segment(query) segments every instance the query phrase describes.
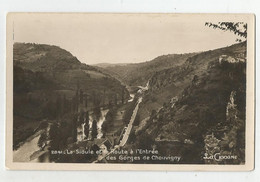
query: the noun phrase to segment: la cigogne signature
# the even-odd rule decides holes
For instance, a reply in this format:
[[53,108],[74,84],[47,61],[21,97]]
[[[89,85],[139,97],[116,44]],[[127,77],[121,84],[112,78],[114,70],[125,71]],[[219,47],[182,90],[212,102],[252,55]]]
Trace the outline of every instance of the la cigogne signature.
[[216,153],[213,155],[207,154],[209,153],[204,153],[203,159],[208,160],[222,161],[223,160],[230,160],[237,159],[237,155],[221,155],[221,153]]

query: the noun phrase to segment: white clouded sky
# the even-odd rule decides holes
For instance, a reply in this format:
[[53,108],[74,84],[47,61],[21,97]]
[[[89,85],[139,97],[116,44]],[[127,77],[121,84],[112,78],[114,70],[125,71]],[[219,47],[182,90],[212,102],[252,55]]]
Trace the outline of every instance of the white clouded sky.
[[181,15],[157,14],[140,15],[136,14],[22,14],[15,16],[14,23],[14,42],[26,42],[56,45],[69,51],[81,61],[88,64],[103,63],[143,62],[151,60],[156,57],[164,54],[183,53],[196,52],[201,51],[210,50],[234,44],[237,37],[232,32],[224,32],[220,30],[215,30],[204,25],[206,21],[211,20],[204,16],[181,17]]

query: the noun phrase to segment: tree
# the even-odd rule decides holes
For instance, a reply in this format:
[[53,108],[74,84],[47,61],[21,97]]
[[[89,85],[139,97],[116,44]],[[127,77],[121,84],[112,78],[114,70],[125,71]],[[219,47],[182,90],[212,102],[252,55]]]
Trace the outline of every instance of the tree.
[[86,138],[88,138],[89,132],[89,112],[86,112],[85,115],[85,119],[84,124],[85,122],[84,129],[84,133]]
[[82,112],[80,112],[78,118],[78,123],[77,124],[78,126],[84,123],[84,115],[86,115]]
[[153,109],[151,113],[151,114],[150,118],[154,118],[155,117],[157,112],[155,112],[157,111]]
[[66,111],[67,113],[67,109],[68,103],[67,105],[66,95],[64,94],[62,98],[61,111],[61,115],[63,115]]
[[122,87],[122,94],[121,99],[123,105],[124,103],[124,93],[125,95],[124,91],[124,87]]
[[87,109],[88,103],[87,94],[85,97],[85,106]]
[[61,117],[62,104],[62,100],[60,95],[58,95],[56,101],[56,115],[57,117]]
[[105,121],[103,122],[102,127],[103,134],[105,134],[108,130],[109,126],[111,126],[114,118],[114,113],[115,111],[111,109],[112,110],[109,110],[105,117]]
[[74,102],[73,100],[74,104],[74,112],[78,112],[79,100],[79,93],[77,89],[76,94],[74,98]]
[[136,136],[134,131],[132,131],[129,136],[128,142],[129,141],[131,143],[135,143],[136,141]]
[[117,94],[115,94],[114,98],[114,102],[116,106],[117,104]]
[[40,148],[44,148],[44,144],[45,145],[47,140],[47,136],[46,132],[43,132],[40,137],[37,144]]
[[139,126],[140,122],[140,114],[138,112],[137,114],[134,121],[133,125],[135,126]]
[[83,104],[83,92],[80,88],[80,92],[79,99],[80,104]]
[[94,138],[97,138],[97,121],[95,120],[93,120],[92,127],[92,140],[94,140]]
[[112,100],[109,100],[108,107],[110,110],[112,107]]
[[53,123],[50,127],[49,134],[49,138],[50,140],[54,140],[55,139],[58,134],[59,136],[59,129],[57,123]]
[[61,140],[61,138],[66,138],[63,136],[61,136],[61,134],[59,130],[59,128],[57,124],[58,123],[54,123],[50,126],[49,135],[50,145],[50,149],[54,150],[58,150],[60,146],[59,147]]
[[76,142],[77,140],[77,118],[78,118],[77,114],[74,114],[72,124],[72,134],[73,142]]
[[140,135],[139,140],[137,143],[137,145],[139,148],[150,149],[151,149],[153,144],[154,144],[154,140],[152,139],[151,135],[150,135],[145,132],[144,132]]
[[94,118],[97,120],[99,120],[102,114],[101,112],[101,108],[98,106],[93,109]]
[[[247,24],[243,22],[219,22],[215,24],[216,23],[207,22],[206,21],[205,26],[212,27],[214,29],[219,29],[224,31],[228,31],[232,32],[236,35],[238,35],[238,36],[246,39],[247,37]],[[235,40],[239,42],[243,41],[240,39]]]
[[105,105],[106,95],[106,90],[104,88],[103,93],[103,107]]

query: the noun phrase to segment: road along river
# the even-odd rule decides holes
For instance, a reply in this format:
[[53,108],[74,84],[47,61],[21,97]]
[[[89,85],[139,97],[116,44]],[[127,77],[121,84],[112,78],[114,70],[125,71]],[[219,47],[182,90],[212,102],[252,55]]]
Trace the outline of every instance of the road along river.
[[120,142],[119,146],[121,147],[125,145],[129,137],[133,124],[133,123],[135,120],[139,107],[139,105],[142,101],[142,97],[138,98],[137,104],[134,110],[133,111],[130,121],[125,132],[121,141]]
[[116,150],[122,147],[126,144],[132,129],[134,120],[135,120],[139,107],[139,105],[142,101],[144,92],[148,90],[149,88],[149,80],[148,83],[147,82],[146,87],[139,86],[139,90],[138,90],[136,95],[138,98],[137,103],[134,109],[129,123],[123,135],[122,139],[119,144],[120,145],[115,145],[113,149],[112,148],[110,152],[104,152],[102,156],[99,156],[97,160],[92,163],[96,163],[102,160],[106,157],[108,156]]

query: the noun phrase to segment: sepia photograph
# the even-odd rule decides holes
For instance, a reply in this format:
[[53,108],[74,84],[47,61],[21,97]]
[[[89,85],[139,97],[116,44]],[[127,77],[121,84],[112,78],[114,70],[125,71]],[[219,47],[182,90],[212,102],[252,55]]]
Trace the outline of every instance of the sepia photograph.
[[7,18],[7,61],[6,146],[6,166],[11,169],[72,170],[196,170],[248,171],[254,169],[254,65],[255,17],[251,14],[181,14],[117,13],[8,13]]

